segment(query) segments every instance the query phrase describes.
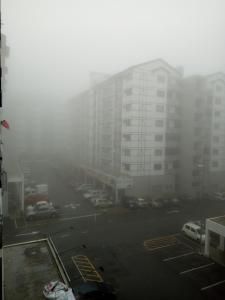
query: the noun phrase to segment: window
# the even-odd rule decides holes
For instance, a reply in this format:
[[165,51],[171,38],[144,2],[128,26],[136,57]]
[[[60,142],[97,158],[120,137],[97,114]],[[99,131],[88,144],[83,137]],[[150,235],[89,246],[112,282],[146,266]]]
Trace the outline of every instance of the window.
[[161,75],[158,75],[157,80],[159,83],[165,83],[165,76]]
[[124,155],[126,156],[130,156],[130,149],[124,149]]
[[163,127],[164,122],[162,121],[164,120],[156,120],[155,122],[155,126],[158,127]]
[[129,89],[124,90],[125,95],[127,96],[132,95],[132,88],[127,88]]
[[126,119],[125,121],[124,119],[124,124],[127,126],[131,126],[131,119]]
[[124,164],[124,169],[127,171],[131,170],[130,169],[130,165],[128,164]]
[[220,124],[218,123],[214,123],[214,129],[218,130],[219,128],[220,130]]
[[164,112],[164,105],[160,104],[159,103],[156,107],[156,112]]
[[127,111],[131,111],[132,105],[131,103],[125,105],[125,110]]
[[221,111],[215,111],[214,115],[217,117],[219,117],[221,115],[220,112]]
[[179,150],[178,152],[178,148],[171,148],[167,147],[166,149],[165,147],[165,154],[168,155],[174,155],[178,154]]
[[214,148],[213,151],[213,155],[218,155],[219,153],[219,149]]
[[163,152],[162,149],[155,149],[154,153],[156,157],[157,156],[162,156]]
[[222,99],[217,97],[215,100],[215,104],[221,104],[222,101],[220,100]]
[[200,174],[200,173],[199,169],[195,169],[197,170],[193,170],[192,173],[193,176],[199,176]]
[[159,135],[155,135],[155,141],[163,141],[163,135],[161,134],[157,134]]
[[154,166],[154,170],[161,170],[162,168],[162,164],[160,163],[155,163]]
[[213,136],[213,142],[217,142],[217,144],[220,140],[219,136]]
[[157,90],[157,96],[161,98],[164,98],[165,96],[165,91],[161,90]]
[[192,181],[192,186],[195,187],[199,187],[200,186],[200,182],[196,181],[194,181],[193,183]]
[[131,135],[129,134],[124,134],[123,136],[126,141],[131,141]]
[[219,164],[218,161],[213,161],[212,163],[212,167],[218,167]]

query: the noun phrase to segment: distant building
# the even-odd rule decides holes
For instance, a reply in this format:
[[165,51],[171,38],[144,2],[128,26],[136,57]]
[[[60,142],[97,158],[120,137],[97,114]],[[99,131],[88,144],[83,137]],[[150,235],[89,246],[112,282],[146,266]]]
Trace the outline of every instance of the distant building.
[[125,182],[132,182],[132,187],[129,183],[129,193],[140,196],[152,195],[156,196],[163,193],[172,192],[177,188],[177,177],[179,150],[179,144],[181,81],[181,73],[160,59],[131,67],[124,71],[113,76],[76,97],[70,101],[72,117],[72,135],[74,154],[74,160],[84,165],[87,170],[96,171],[96,177],[100,173],[110,176],[112,181],[119,177],[126,178]]
[[190,193],[194,196],[202,197],[206,193],[225,190],[225,103],[225,74],[219,73],[205,77],[201,76],[193,76],[182,81],[182,116],[181,114],[182,125],[180,130],[181,134],[181,148],[179,184],[180,191],[186,193]]
[[186,193],[198,198],[207,192],[225,190],[224,176],[225,175],[225,74],[219,73],[208,76],[194,76],[183,79],[183,68],[175,69],[163,60],[159,59],[131,67],[93,86],[70,101],[71,127],[70,133],[71,153],[71,162],[82,167],[86,174],[115,188],[119,177],[120,195],[126,192],[133,195],[157,197],[166,194],[178,193],[182,194]]

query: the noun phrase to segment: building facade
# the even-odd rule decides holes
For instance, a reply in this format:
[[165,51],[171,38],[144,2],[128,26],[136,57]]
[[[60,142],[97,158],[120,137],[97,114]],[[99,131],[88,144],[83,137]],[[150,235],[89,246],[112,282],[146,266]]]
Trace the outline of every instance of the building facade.
[[225,173],[225,74],[219,73],[207,77],[199,76],[193,76],[182,81],[182,106],[181,113],[182,125],[180,129],[181,133],[180,154],[180,163],[179,188],[182,193],[189,193],[200,198],[206,194],[212,192],[225,190],[225,183],[224,179]]
[[128,192],[138,196],[146,196],[151,195],[158,196],[163,193],[174,192],[177,188],[177,173],[179,165],[179,130],[180,126],[181,82],[182,76],[180,72],[160,59],[151,62],[138,65],[130,68],[103,81],[70,101],[71,121],[71,149],[73,149],[73,159],[84,166],[84,168],[94,170],[98,173],[108,174],[112,179],[123,178],[127,182],[131,179]]

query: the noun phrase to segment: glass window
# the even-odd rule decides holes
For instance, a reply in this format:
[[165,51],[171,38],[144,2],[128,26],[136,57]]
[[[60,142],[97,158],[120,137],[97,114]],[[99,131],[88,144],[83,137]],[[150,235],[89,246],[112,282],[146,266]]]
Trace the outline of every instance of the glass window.
[[163,127],[164,122],[162,121],[164,120],[156,120],[155,122],[155,126],[158,127]]
[[217,117],[219,117],[221,115],[220,112],[221,111],[215,111],[214,115]]
[[212,167],[218,167],[219,163],[218,165],[218,161],[213,161],[212,163]]
[[221,104],[222,100],[221,102],[221,98],[217,97],[215,100],[215,104]]
[[162,168],[162,164],[160,163],[155,163],[154,166],[154,170],[161,170]]
[[124,164],[124,169],[128,171],[130,170],[130,164]]
[[157,156],[162,156],[163,152],[163,150],[161,149],[155,149],[154,153],[156,157]]
[[157,96],[163,98],[165,97],[165,91],[161,90],[157,90]]
[[131,141],[131,135],[129,134],[124,134],[123,136],[126,141]]
[[164,105],[162,104],[158,104],[156,107],[156,112],[164,112]]
[[213,155],[218,155],[219,153],[219,149],[214,148],[213,151]]
[[213,141],[218,143],[220,140],[219,136],[213,136]]
[[218,123],[214,123],[214,129],[217,129],[215,130],[220,129],[220,124]]
[[125,156],[130,156],[130,149],[124,149],[124,152]]
[[127,96],[132,95],[132,88],[127,88],[129,89],[124,90],[125,95]]
[[157,134],[159,135],[155,135],[155,141],[163,141],[163,135],[161,134]]

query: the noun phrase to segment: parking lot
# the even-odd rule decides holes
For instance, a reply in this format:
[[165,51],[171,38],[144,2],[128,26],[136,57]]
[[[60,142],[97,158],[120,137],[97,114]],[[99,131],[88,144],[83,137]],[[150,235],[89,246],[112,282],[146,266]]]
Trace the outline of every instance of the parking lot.
[[225,268],[203,255],[203,247],[200,248],[198,243],[192,241],[180,234],[145,240],[143,244],[145,248],[149,253],[149,255],[155,256],[159,260],[165,264],[165,267],[171,270],[182,279],[186,281],[200,291],[203,295],[209,299],[223,299],[225,290]]
[[222,210],[221,205],[211,207],[204,205],[185,207],[177,211],[146,208],[148,209],[131,210],[123,207],[115,207],[105,210],[94,209],[92,205],[83,199],[82,195],[76,193],[62,183],[58,176],[49,174],[49,183],[50,197],[56,204],[61,206],[62,213],[59,219],[32,221],[16,228],[15,236],[9,235],[10,241],[17,242],[26,239],[40,238],[45,234],[50,234],[54,241],[71,279],[73,286],[93,277],[113,284],[117,291],[119,300],[154,299],[197,299],[208,299],[223,300],[225,293],[225,268],[207,258],[202,255],[203,247],[197,242],[191,240],[180,233],[182,225],[189,220],[204,219],[209,216],[218,215]]

